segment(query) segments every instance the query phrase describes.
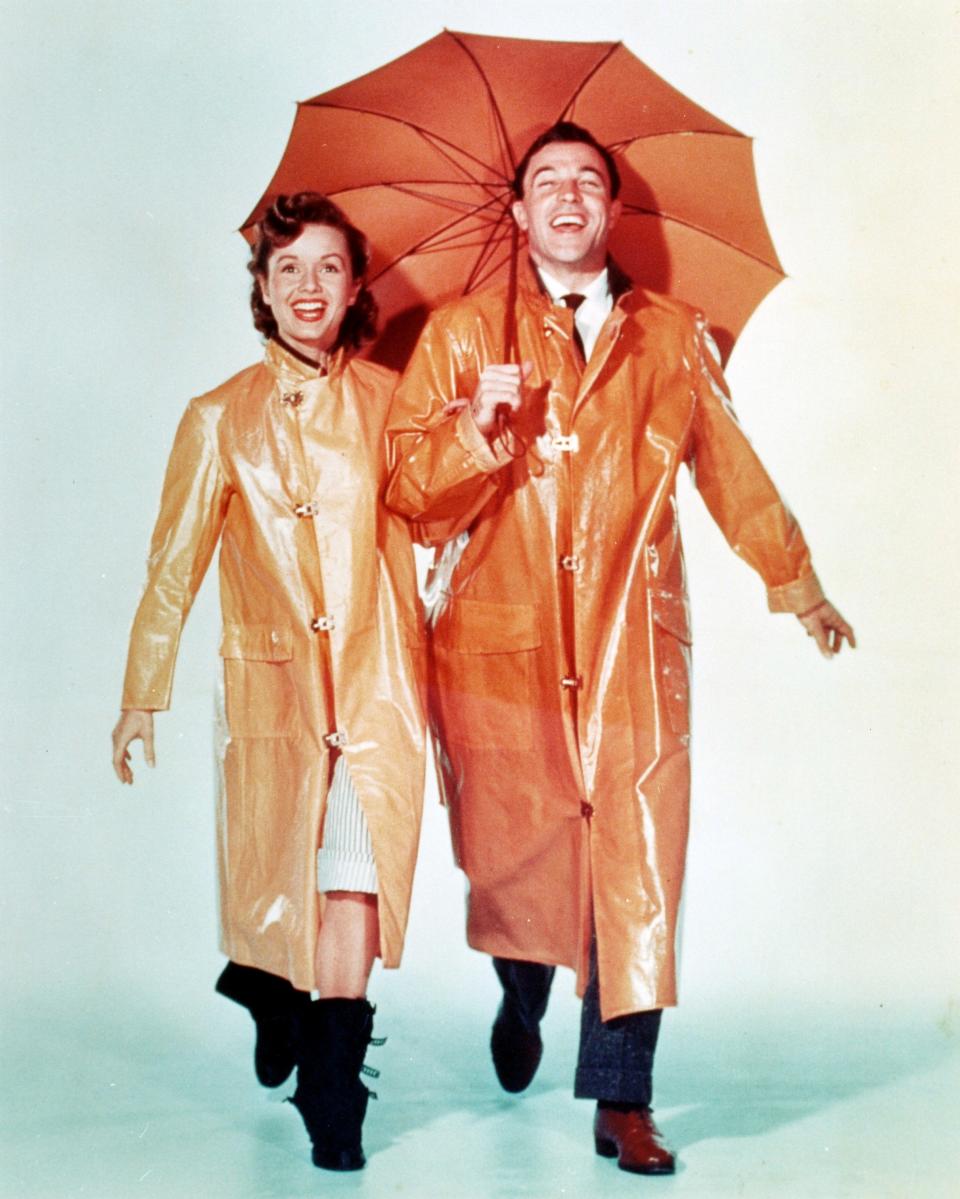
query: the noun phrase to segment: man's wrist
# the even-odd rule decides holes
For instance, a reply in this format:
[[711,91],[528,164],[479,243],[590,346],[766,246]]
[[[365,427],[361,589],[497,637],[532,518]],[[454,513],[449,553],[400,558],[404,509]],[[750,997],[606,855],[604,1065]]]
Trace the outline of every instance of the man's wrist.
[[811,572],[789,583],[767,589],[768,610],[774,613],[789,613],[797,615],[804,615],[820,606],[826,598],[815,573]]

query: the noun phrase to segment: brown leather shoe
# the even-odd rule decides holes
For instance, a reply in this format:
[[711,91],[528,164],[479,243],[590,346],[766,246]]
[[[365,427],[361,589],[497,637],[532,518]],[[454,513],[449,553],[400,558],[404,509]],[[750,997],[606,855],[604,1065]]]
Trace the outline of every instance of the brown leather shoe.
[[605,1157],[617,1157],[619,1169],[641,1174],[654,1175],[672,1174],[675,1170],[675,1156],[664,1143],[649,1108],[639,1108],[623,1111],[598,1107],[593,1121],[596,1153]]

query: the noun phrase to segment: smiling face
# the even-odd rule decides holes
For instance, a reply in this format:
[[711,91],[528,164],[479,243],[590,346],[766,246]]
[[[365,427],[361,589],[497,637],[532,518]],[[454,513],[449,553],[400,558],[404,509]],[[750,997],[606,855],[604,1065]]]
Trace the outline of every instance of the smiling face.
[[358,294],[360,283],[353,278],[347,241],[342,231],[329,225],[309,224],[291,244],[275,249],[267,263],[266,275],[260,278],[261,292],[276,321],[280,338],[311,361],[318,362],[322,354],[334,347],[345,313]]
[[547,144],[531,158],[523,179],[523,197],[513,204],[513,215],[520,229],[527,233],[530,255],[535,263],[573,291],[585,286],[605,267],[609,235],[621,211],[620,201],[611,199],[609,178],[603,158],[594,147],[586,143],[561,141]]

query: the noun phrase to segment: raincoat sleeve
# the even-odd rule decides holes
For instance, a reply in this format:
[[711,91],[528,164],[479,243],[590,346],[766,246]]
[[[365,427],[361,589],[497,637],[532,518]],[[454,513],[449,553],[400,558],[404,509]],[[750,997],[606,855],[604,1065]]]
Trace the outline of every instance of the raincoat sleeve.
[[415,538],[427,545],[443,543],[468,528],[497,489],[497,472],[513,459],[501,449],[492,445],[476,426],[467,406],[446,414],[445,407],[457,398],[469,399],[477,385],[478,371],[469,353],[460,346],[440,315],[428,322],[393,400],[387,430],[390,475],[385,497],[387,505],[413,522]]
[[767,588],[768,608],[773,612],[805,613],[825,598],[812,566],[810,552],[796,519],[787,508],[737,420],[719,362],[719,353],[703,322],[697,324],[693,357],[697,398],[689,463],[695,485],[732,549],[760,574]]
[[215,443],[215,412],[195,400],[189,405],[179,425],[166,472],[159,514],[151,541],[146,583],[132,627],[121,707],[161,711],[169,707],[175,661],[182,628],[208,566],[221,531],[228,495]]

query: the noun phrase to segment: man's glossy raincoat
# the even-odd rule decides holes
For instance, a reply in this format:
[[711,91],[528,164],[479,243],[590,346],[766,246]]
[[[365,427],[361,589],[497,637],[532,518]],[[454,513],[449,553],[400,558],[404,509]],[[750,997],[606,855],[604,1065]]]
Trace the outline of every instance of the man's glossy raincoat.
[[480,434],[467,409],[444,411],[452,399],[472,396],[483,367],[503,360],[506,291],[492,290],[441,309],[429,322],[394,401],[390,419],[393,469],[387,503],[417,522],[428,541],[449,542],[434,569],[435,606],[430,621],[430,718],[457,861],[469,877],[469,944],[493,955],[572,966],[585,988],[592,924],[596,929],[603,1019],[676,1003],[674,945],[688,831],[690,629],[675,494],[676,474],[684,463],[730,544],[763,577],[772,611],[806,612],[823,598],[800,529],[780,498],[738,424],[698,314],[679,302],[635,289],[619,297],[585,369],[572,343],[573,312],[555,306],[527,277],[517,298],[518,360],[534,364],[514,428],[528,449],[515,459]]
[[181,628],[219,539],[222,645],[228,737],[222,756],[218,841],[222,949],[232,960],[286,977],[302,991],[314,987],[314,951],[322,898],[316,892],[316,853],[323,825],[332,751],[344,753],[371,833],[378,873],[381,956],[386,967],[400,964],[420,825],[424,756],[420,620],[409,527],[380,503],[385,471],[383,428],[395,376],[383,368],[336,354],[326,376],[270,341],[263,361],[189,404],[176,435],[151,548],[146,587],[133,625],[122,706],[156,710],[168,707]]

